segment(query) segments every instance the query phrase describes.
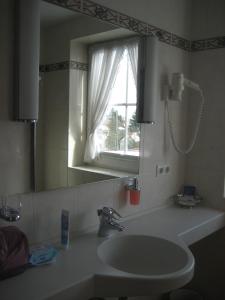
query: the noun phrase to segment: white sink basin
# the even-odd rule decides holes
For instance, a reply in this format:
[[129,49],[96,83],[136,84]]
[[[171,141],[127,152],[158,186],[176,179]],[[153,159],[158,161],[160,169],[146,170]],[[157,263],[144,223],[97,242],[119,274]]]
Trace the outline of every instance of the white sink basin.
[[125,272],[142,276],[146,276],[158,278],[159,277],[173,277],[176,273],[176,277],[183,277],[184,274],[193,271],[194,260],[189,250],[182,247],[170,241],[161,238],[139,235],[126,235],[118,237],[112,238],[102,243],[98,248],[98,256],[104,263],[118,270]]

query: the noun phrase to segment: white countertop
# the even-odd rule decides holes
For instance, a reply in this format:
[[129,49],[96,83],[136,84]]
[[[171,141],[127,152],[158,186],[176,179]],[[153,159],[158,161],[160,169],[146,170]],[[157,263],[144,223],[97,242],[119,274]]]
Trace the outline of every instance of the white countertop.
[[[0,295],[2,300],[42,300],[46,299],[57,300],[86,300],[95,296],[95,292],[99,290],[98,279],[105,276],[105,283],[111,276],[115,276],[119,281],[124,275],[124,273],[109,267],[102,263],[97,256],[97,247],[104,239],[97,237],[96,232],[87,234],[72,241],[69,249],[60,252],[55,263],[49,266],[45,266],[31,269],[20,275],[0,282]],[[171,206],[156,210],[144,215],[125,222],[126,230],[123,234],[134,234],[151,235],[165,238],[180,244],[184,247],[193,243],[219,229],[225,226],[225,212],[218,210],[200,206],[193,209],[187,209]],[[132,274],[128,278],[132,280]]]

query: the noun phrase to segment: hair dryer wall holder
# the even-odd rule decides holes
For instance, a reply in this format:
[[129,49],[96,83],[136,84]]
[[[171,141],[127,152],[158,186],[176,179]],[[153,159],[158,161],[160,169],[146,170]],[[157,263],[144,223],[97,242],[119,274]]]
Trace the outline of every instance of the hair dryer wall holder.
[[172,76],[171,83],[167,84],[164,85],[163,90],[163,99],[165,100],[169,100],[181,102],[182,101],[182,97],[184,90],[186,87],[201,93],[201,91],[200,86],[196,83],[184,77],[184,74],[180,73],[173,73]]

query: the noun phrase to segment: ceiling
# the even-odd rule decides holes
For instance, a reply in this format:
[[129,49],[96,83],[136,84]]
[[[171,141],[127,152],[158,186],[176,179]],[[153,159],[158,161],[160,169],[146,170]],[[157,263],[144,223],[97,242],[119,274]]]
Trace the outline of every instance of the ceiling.
[[77,17],[81,15],[71,10],[66,9],[62,7],[57,6],[44,1],[41,1],[40,16],[41,22],[41,26],[48,27],[48,26],[52,26],[57,24],[62,23],[70,19],[76,18]]

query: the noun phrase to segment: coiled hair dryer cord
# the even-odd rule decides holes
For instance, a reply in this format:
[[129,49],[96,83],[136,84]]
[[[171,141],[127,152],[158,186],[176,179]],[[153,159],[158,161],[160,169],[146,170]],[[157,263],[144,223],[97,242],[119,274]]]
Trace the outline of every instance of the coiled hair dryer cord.
[[173,126],[170,115],[169,110],[169,103],[168,105],[169,100],[166,100],[165,106],[167,113],[168,122],[170,135],[172,142],[172,143],[174,147],[177,152],[184,155],[189,154],[192,150],[196,142],[200,127],[200,124],[202,119],[204,107],[205,99],[202,90],[199,89],[198,92],[200,93],[201,99],[201,104],[199,112],[197,121],[196,126],[192,140],[190,144],[187,148],[188,149],[182,149],[179,147],[175,138]]

